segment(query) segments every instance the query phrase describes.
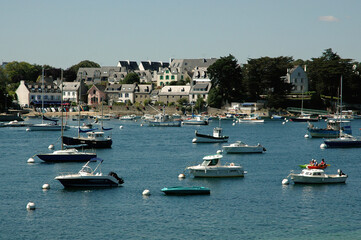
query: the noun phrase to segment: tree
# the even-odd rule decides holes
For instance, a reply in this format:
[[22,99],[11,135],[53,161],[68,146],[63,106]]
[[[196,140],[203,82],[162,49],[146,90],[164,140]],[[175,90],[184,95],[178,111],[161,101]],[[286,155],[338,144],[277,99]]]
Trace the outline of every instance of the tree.
[[202,112],[203,108],[205,104],[206,103],[202,97],[198,97],[194,106],[196,110],[197,108],[198,112],[198,113]]
[[219,92],[219,89],[214,87],[212,87],[209,92],[208,97],[208,105],[212,107],[219,108],[223,107],[222,106],[222,96]]
[[[215,63],[208,67],[207,72],[209,73],[212,84],[212,89],[215,88],[213,92],[219,94],[221,98],[221,104],[234,101],[238,101],[241,99],[241,95],[242,77],[243,79],[241,68],[234,56],[230,55],[229,56],[218,59]],[[216,103],[217,106],[219,103],[212,101],[219,98],[216,97],[211,100],[212,104]]]
[[125,84],[129,84],[138,83],[140,82],[140,78],[138,74],[133,72],[129,73],[128,73],[124,79],[123,82]]
[[64,71],[64,78],[68,81],[72,81],[76,80],[77,76],[77,75],[79,68],[100,68],[100,66],[99,64],[88,60],[83,60],[85,61],[82,61],[77,64],[72,66]]
[[289,93],[292,89],[292,85],[286,82],[281,78],[287,74],[287,69],[293,67],[292,63],[293,61],[292,57],[282,57],[275,57],[277,58],[264,57],[256,59],[249,59],[247,64],[245,64],[243,68],[244,76],[244,83],[246,99],[249,101],[255,101],[259,100],[261,95],[266,95],[270,107],[283,107],[285,103],[285,95]]

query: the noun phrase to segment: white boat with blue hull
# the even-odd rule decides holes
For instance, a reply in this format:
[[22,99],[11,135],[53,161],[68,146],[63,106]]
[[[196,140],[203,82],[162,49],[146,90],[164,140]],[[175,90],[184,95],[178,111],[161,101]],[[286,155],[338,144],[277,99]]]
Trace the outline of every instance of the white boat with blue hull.
[[[112,172],[111,171],[108,175],[104,175],[100,170],[100,165],[102,164],[103,160],[99,158],[93,158],[84,165],[78,173],[70,174],[63,174],[54,178],[57,180],[66,188],[77,188],[100,187],[117,187],[124,183],[123,179],[119,177],[116,173]],[[98,163],[98,164],[93,171],[92,167],[90,165],[92,163]]]
[[51,153],[49,153],[37,154],[36,156],[40,159],[45,162],[52,162],[56,163],[63,162],[61,163],[68,162],[86,162],[93,158],[94,158],[98,157],[96,153],[88,152],[80,152],[73,148],[71,149],[64,149],[55,151]]

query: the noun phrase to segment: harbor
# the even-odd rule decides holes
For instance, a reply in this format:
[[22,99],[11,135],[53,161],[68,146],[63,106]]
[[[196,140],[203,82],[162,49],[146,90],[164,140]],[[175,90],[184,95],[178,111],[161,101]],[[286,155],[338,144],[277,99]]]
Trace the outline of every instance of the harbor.
[[[59,131],[26,131],[24,127],[10,128],[0,128],[0,138],[2,162],[0,187],[3,191],[1,202],[1,239],[7,239],[16,231],[15,239],[83,239],[115,238],[126,239],[187,239],[191,238],[208,239],[307,239],[356,239],[361,232],[359,225],[360,217],[352,206],[358,206],[358,191],[361,187],[361,178],[359,174],[359,148],[341,149],[320,149],[323,138],[304,138],[308,126],[306,122],[287,122],[266,118],[264,123],[256,124],[235,123],[231,120],[222,120],[221,124],[224,134],[229,136],[229,143],[192,144],[195,131],[210,133],[219,125],[218,119],[210,120],[208,125],[185,125],[175,128],[156,128],[143,125],[139,118],[132,121],[113,119],[104,122],[105,127],[113,129],[109,134],[114,142],[110,149],[96,149],[97,156],[104,160],[103,172],[115,171],[124,181],[121,187],[88,189],[66,189],[54,178],[62,173],[78,171],[84,163],[44,163],[33,155],[49,151],[48,147],[51,143],[59,150]],[[247,173],[242,178],[195,178],[185,171],[187,167],[199,164],[204,156],[215,154],[225,145],[237,141],[244,141],[251,145],[261,144],[268,150],[262,154],[223,154],[222,163],[241,165]],[[300,172],[299,164],[308,163],[311,159],[324,160],[331,165],[324,171],[331,174],[340,169],[349,176],[345,184],[320,185],[296,184],[283,185],[282,181],[291,171]],[[174,186],[189,187],[200,186],[211,190],[209,195],[182,196],[167,196],[160,189]],[[70,120],[66,135],[77,136],[77,123]],[[361,120],[356,119],[352,121],[353,135],[360,136]],[[36,210],[25,210],[28,202],[36,203]],[[37,123],[41,119],[29,118],[24,122]],[[26,163],[30,157],[34,157],[35,163]],[[149,189],[150,195],[141,195],[145,189]],[[43,184],[49,184],[51,189],[42,189]],[[181,174],[185,174],[185,178],[177,178]],[[210,230],[210,225],[218,227]],[[318,125],[327,124],[319,121]]]

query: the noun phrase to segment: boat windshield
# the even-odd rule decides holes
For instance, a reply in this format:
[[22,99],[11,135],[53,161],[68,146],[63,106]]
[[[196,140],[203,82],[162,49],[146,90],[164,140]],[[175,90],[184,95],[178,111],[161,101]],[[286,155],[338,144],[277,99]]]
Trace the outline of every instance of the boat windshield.
[[202,164],[202,166],[214,166],[218,164],[219,159],[211,159],[209,160],[204,160]]

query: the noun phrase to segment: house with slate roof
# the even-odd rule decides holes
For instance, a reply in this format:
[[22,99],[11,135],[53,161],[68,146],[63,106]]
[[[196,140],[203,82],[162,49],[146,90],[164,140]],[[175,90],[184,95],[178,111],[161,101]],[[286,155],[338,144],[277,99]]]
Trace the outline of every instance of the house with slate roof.
[[139,69],[138,65],[136,61],[131,61],[127,60],[125,61],[118,61],[117,67],[120,67],[120,71],[123,72],[130,72],[134,71],[139,70]]
[[94,68],[79,68],[77,75],[77,81],[80,81],[81,78],[87,85],[98,84],[103,82],[108,82],[109,79],[113,79],[115,73],[120,72],[120,67],[116,67],[112,66],[109,67],[105,66],[106,67]]
[[87,93],[88,99],[88,105],[97,105],[101,103],[102,101],[106,100],[106,96],[105,89],[106,87],[103,85],[98,84],[94,84],[88,91]]
[[79,91],[81,91],[81,101],[85,102],[83,101],[85,100],[84,95],[85,97],[87,92],[87,88],[85,85],[83,81],[81,83],[79,82],[63,82],[63,101],[67,101],[74,102],[78,104]]
[[107,98],[109,103],[118,102],[120,97],[121,84],[109,84],[106,86],[105,93],[107,94]]
[[28,107],[31,105],[38,106],[42,106],[42,99],[44,99],[44,106],[55,105],[60,105],[61,101],[61,90],[56,84],[52,83],[44,83],[44,85],[41,84],[43,83],[26,82],[22,79],[19,86],[16,91],[17,96],[19,105],[23,107]]
[[287,75],[284,77],[283,78],[285,82],[290,83],[293,85],[293,89],[292,89],[291,93],[300,93],[307,92],[308,90],[308,79],[306,71],[306,67],[302,68],[301,66],[296,66],[291,69],[287,69]]
[[160,91],[158,95],[159,99],[159,101],[164,103],[167,104],[173,102],[177,102],[179,99],[184,98],[188,101],[189,101],[189,99],[190,85],[172,85],[168,86],[164,86]]
[[143,104],[145,100],[151,100],[151,93],[153,89],[151,84],[138,84],[135,86],[134,93],[134,102],[138,102]]
[[127,103],[129,102],[134,103],[134,92],[136,84],[123,84],[121,85],[120,96],[118,102]]
[[198,98],[203,98],[203,99],[206,103],[208,99],[208,95],[212,85],[210,82],[201,82],[199,83],[194,84],[196,85],[192,85],[189,94],[189,101],[190,103],[194,103],[196,102]]

